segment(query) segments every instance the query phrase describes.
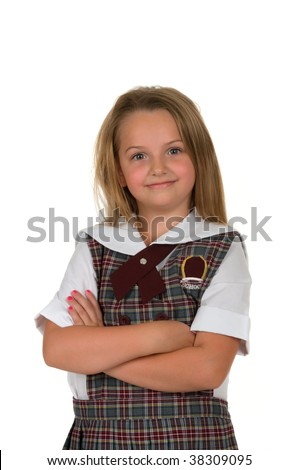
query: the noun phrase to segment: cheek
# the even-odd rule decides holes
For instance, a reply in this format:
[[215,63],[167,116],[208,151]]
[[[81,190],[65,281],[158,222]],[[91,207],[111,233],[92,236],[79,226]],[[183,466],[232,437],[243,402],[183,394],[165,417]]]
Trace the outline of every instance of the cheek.
[[194,182],[195,184],[195,170],[193,166],[192,162],[188,162],[188,165],[185,164],[181,166],[180,171],[181,176],[185,179],[188,180],[189,183]]
[[129,187],[128,188],[133,190],[141,185],[144,179],[143,173],[139,170],[136,170],[131,168],[130,170],[125,170],[122,179],[125,183],[125,185]]

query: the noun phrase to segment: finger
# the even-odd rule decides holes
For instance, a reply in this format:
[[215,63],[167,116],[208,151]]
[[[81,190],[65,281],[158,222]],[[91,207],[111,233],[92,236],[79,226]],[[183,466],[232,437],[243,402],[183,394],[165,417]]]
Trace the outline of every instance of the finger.
[[78,301],[72,296],[68,296],[66,300],[70,307],[68,309],[69,313],[71,316],[74,322],[74,324],[79,325],[85,325],[87,326],[93,324],[92,320],[90,319],[88,314],[84,309],[81,304],[82,304],[82,298],[81,294],[75,291],[73,291],[73,295],[75,294],[78,300]]
[[91,319],[91,322],[97,323],[97,316],[94,305],[92,304],[88,298],[84,296],[80,293],[74,290],[73,292],[72,290],[72,295],[74,299],[79,305],[75,304],[75,308],[76,308],[83,321],[90,321]]
[[73,321],[74,325],[78,326],[79,325],[84,325],[84,323],[81,318],[78,314],[76,310],[75,310],[73,306],[69,306],[68,309],[68,311]]
[[86,326],[93,326],[98,325],[99,321],[98,322],[97,312],[96,308],[92,304],[89,299],[88,299],[80,293],[77,290],[72,291],[72,295],[67,298],[68,302],[72,305],[78,315]]
[[86,290],[85,293],[87,298],[93,306],[96,317],[99,323],[104,326],[103,323],[103,316],[97,299],[94,295],[90,290]]
[[86,326],[95,326],[98,324],[97,323],[93,318],[94,315],[90,315],[90,313],[78,302],[74,299],[73,299],[71,303],[72,310],[71,311],[75,312],[76,318],[76,319],[79,317],[82,323]]
[[104,326],[103,323],[102,313],[98,302],[96,298],[90,290],[85,291],[86,298],[81,293],[74,290],[72,293],[73,298],[84,308],[85,312],[84,312],[77,308],[79,315],[83,315],[82,320],[86,322],[86,312],[88,315],[90,320],[96,324]]

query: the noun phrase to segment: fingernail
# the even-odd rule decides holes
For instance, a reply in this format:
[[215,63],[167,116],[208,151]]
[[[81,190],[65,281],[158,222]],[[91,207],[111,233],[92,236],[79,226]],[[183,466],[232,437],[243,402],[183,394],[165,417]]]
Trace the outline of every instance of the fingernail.
[[70,301],[74,299],[73,298],[72,296],[68,296],[67,299],[68,300]]
[[86,293],[90,294],[92,292],[90,290],[86,290]]
[[71,307],[70,305],[68,308],[69,311],[72,311],[73,309],[72,305]]
[[77,291],[75,290],[72,291],[73,294],[77,294]]

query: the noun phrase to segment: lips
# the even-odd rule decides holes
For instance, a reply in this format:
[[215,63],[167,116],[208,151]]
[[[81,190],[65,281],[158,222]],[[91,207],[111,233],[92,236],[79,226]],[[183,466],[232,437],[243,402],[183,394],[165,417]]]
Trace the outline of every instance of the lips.
[[162,182],[156,183],[146,185],[147,188],[152,189],[165,189],[173,185],[176,181],[166,181]]

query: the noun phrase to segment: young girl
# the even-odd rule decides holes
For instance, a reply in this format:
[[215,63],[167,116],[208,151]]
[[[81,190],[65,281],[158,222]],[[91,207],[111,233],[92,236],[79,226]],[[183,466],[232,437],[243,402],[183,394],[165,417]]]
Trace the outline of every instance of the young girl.
[[249,290],[251,281],[240,235],[227,226],[221,177],[212,141],[196,106],[189,98],[173,88],[152,87],[134,89],[119,98],[103,123],[96,142],[95,163],[95,187],[105,195],[107,217],[101,223],[82,232],[58,293],[37,318],[37,325],[44,333],[43,351],[45,362],[50,366],[68,371],[73,396],[75,419],[63,449],[238,449],[227,405],[228,374],[236,354],[246,354],[249,330],[248,307]]

